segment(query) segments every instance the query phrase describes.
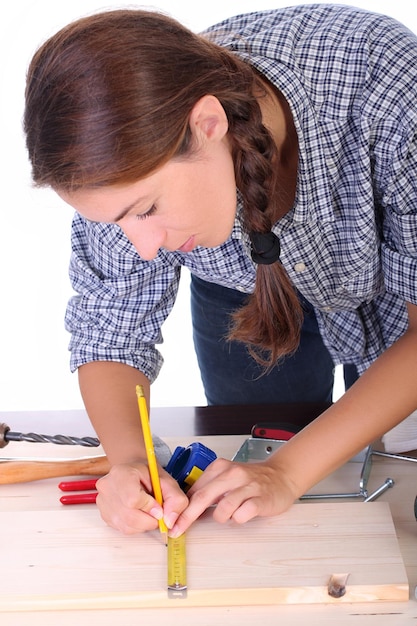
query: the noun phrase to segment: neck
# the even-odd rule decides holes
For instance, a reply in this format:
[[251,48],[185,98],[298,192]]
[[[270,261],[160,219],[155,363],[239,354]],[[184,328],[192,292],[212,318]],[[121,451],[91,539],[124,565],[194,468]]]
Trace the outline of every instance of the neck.
[[264,90],[260,91],[257,95],[258,102],[260,106],[265,127],[269,130],[273,137],[279,151],[287,162],[291,160],[288,156],[298,153],[298,146],[297,135],[289,105],[281,93],[270,83],[264,78],[261,79]]
[[263,89],[257,97],[261,109],[264,125],[270,132],[277,146],[279,155],[278,172],[278,179],[280,202],[283,214],[292,208],[295,197],[297,179],[298,157],[298,140],[293,118],[288,103],[280,92],[264,78],[262,78]]

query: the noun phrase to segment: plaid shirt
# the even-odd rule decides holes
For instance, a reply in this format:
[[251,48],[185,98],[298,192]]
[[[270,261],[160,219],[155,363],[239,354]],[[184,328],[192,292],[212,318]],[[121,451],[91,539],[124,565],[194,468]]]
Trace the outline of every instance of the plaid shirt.
[[[308,5],[236,16],[209,29],[205,34],[245,59],[281,90],[291,109],[299,139],[299,165],[296,197],[293,209],[273,227],[281,241],[281,259],[294,285],[314,307],[323,339],[336,363],[355,363],[362,373],[382,352],[405,332],[407,325],[405,301],[417,304],[417,152],[416,137],[417,113],[417,39],[411,32],[391,18],[344,6]],[[248,242],[240,221],[241,207],[238,201],[235,225],[227,242],[213,249],[198,248],[187,254],[160,250],[155,260],[143,262],[117,225],[91,223],[76,215],[73,224],[70,275],[76,294],[69,302],[65,325],[71,333],[72,369],[91,360],[118,360],[140,369],[153,382],[163,361],[155,345],[162,342],[161,326],[173,307],[182,265],[203,279],[249,293],[253,291],[256,269],[250,258]]]

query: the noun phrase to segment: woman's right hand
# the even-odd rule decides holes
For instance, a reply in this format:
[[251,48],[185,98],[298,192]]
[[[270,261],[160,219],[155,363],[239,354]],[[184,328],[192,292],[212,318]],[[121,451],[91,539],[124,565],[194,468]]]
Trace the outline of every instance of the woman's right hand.
[[189,503],[187,496],[183,493],[178,484],[167,472],[159,468],[161,487],[164,504],[163,509],[151,494],[152,488],[148,467],[145,462],[133,464],[121,464],[113,466],[108,474],[97,481],[96,487],[98,492],[97,503],[101,516],[105,523],[125,534],[133,534],[158,528],[158,519],[163,518],[168,528],[172,528],[180,514],[185,510]]

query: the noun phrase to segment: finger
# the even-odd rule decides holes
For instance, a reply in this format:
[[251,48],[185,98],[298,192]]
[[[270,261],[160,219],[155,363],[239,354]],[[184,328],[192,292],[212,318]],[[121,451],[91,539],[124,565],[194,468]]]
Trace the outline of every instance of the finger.
[[203,488],[214,480],[220,476],[232,466],[234,465],[233,462],[227,460],[222,458],[218,458],[209,465],[200,476],[187,492],[189,498],[196,492]]
[[255,473],[254,480],[243,486],[234,490],[227,492],[219,502],[213,514],[216,520],[220,522],[224,522],[231,519],[237,523],[242,524],[258,516],[262,517],[281,514],[292,504],[293,499],[288,499],[285,493],[271,485],[270,481],[265,484],[260,483]]
[[277,494],[277,487],[273,471],[265,463],[251,464],[246,464],[230,462],[224,460],[215,461],[212,465],[195,484],[189,506],[178,519],[172,530],[172,535],[177,536],[186,530],[202,513],[211,504],[218,503],[213,515],[217,522],[224,523],[231,519],[239,523],[244,523],[256,516],[263,516],[277,514],[288,507]]
[[[210,506],[216,503],[223,498],[225,493],[234,488],[235,484],[240,485],[243,478],[243,473],[235,468],[234,464],[223,459],[219,459],[220,462],[216,461],[203,474],[194,485],[188,506],[178,518],[176,523],[172,529],[171,536],[176,537],[185,532],[190,525]],[[208,472],[208,476],[204,475]]]
[[253,496],[247,486],[227,493],[219,502],[213,514],[215,520],[222,523],[232,520],[239,524],[243,524],[261,514],[260,506],[262,503],[261,497]]
[[163,517],[163,509],[142,485],[148,482],[148,472],[146,466],[133,467],[129,466],[114,466],[108,475],[97,481],[96,487],[98,492],[97,503],[103,520],[110,526],[126,534],[150,530],[157,527],[157,520]]
[[120,506],[108,506],[108,501],[103,499],[99,494],[96,501],[103,521],[109,526],[127,535],[154,530],[158,527],[158,522],[156,518],[145,512],[140,510],[127,508]]
[[163,518],[166,525],[169,529],[173,527],[179,516],[187,507],[189,503],[189,500],[186,494],[180,488],[177,481],[168,474],[166,473],[161,474],[161,488],[163,496]]
[[99,494],[110,500],[119,501],[121,506],[133,509],[142,509],[148,512],[154,507],[160,506],[150,494],[146,484],[148,479],[147,470],[144,473],[140,468],[121,466],[116,466],[110,470],[108,475],[99,479],[96,484],[96,488]]
[[236,523],[240,524],[244,524],[254,518],[261,515],[261,510],[260,506],[262,502],[260,498],[256,497],[245,501],[237,508],[233,514],[232,518]]
[[126,533],[130,533],[154,528],[156,524],[140,514],[145,513],[157,520],[164,518],[168,527],[172,527],[179,515],[188,506],[188,499],[174,479],[161,468],[161,487],[163,498],[163,506],[146,490],[151,488],[148,472],[146,466],[130,467],[132,466],[121,466],[108,475],[107,480],[102,479],[102,483],[98,487],[99,494],[103,497],[96,500],[104,520],[110,525]]

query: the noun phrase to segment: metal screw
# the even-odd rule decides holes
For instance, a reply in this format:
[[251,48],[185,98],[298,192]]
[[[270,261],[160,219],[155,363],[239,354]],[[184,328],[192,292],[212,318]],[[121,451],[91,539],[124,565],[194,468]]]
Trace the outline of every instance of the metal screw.
[[368,502],[372,501],[376,499],[395,484],[394,480],[390,478],[387,478],[385,482],[377,489],[371,494],[366,497],[364,501],[364,502]]

